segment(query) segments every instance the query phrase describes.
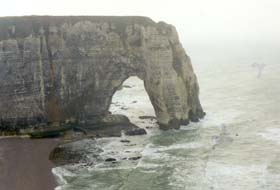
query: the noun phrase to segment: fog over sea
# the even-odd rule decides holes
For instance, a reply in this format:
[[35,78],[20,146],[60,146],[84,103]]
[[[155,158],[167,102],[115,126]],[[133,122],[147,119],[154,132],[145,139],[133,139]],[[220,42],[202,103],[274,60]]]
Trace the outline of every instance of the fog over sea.
[[[154,116],[154,112],[142,82],[137,77],[132,77],[125,81],[124,88],[115,94],[110,110],[114,113],[127,115],[131,121],[141,127],[146,128],[148,135],[132,137],[123,136],[119,138],[105,138],[94,140],[84,140],[75,144],[89,150],[90,163],[83,163],[54,168],[53,172],[61,185],[55,190],[193,190],[279,190],[280,172],[280,70],[280,61],[279,46],[272,43],[264,43],[256,41],[239,43],[234,41],[223,41],[212,43],[187,43],[183,44],[192,61],[200,86],[200,97],[202,105],[207,115],[200,123],[192,123],[187,126],[182,126],[180,130],[160,131],[154,119],[139,119],[139,116]],[[103,162],[107,158],[117,158],[117,163]],[[131,142],[125,143],[119,141],[127,139]],[[134,161],[128,158],[138,158]]]

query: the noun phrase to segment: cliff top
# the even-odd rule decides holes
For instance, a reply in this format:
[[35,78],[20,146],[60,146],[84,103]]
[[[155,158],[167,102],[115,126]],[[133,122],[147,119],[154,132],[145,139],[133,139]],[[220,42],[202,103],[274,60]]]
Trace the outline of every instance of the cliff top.
[[[26,37],[32,33],[37,33],[42,26],[45,27],[52,25],[53,26],[58,26],[64,23],[73,24],[82,21],[101,22],[114,23],[118,27],[122,27],[131,24],[136,23],[144,25],[152,25],[156,23],[153,20],[147,17],[139,16],[23,16],[21,17],[0,17],[0,40],[3,40],[11,38],[19,38]],[[13,37],[10,34],[12,31],[10,30],[15,30]],[[18,27],[21,30],[17,30]]]

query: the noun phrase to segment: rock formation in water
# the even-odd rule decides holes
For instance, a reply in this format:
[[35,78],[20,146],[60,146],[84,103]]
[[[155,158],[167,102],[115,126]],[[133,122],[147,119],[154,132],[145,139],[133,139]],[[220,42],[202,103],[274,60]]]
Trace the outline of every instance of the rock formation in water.
[[113,95],[126,79],[131,76],[137,76],[144,81],[145,87],[155,111],[158,122],[163,129],[174,128],[179,128],[180,124],[187,124],[189,120],[196,121],[205,115],[199,101],[199,87],[190,60],[179,41],[178,35],[174,26],[162,22],[156,23],[147,17],[67,17],[32,16],[28,17],[0,17],[0,128],[15,126],[19,127],[46,122],[61,122],[71,119],[75,119],[81,122],[86,122],[97,116],[107,115]]

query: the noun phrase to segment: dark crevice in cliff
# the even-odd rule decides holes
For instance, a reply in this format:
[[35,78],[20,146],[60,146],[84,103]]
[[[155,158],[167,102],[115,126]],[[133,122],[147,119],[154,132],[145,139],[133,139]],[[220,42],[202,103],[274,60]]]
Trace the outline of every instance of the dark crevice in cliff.
[[59,98],[58,98],[56,93],[57,91],[57,86],[55,66],[53,60],[53,53],[50,46],[50,42],[49,39],[51,34],[49,29],[49,25],[46,25],[44,29],[45,33],[46,47],[48,55],[48,58],[50,70],[49,76],[51,87],[50,85],[49,93],[46,97],[46,107],[48,115],[48,119],[52,122],[58,122],[64,120],[65,116],[62,109],[61,110],[60,102]]
[[20,39],[17,39],[18,50],[19,50],[21,62],[23,66],[24,64],[24,40]]
[[173,63],[172,65],[177,74],[182,77],[183,76],[182,69],[183,64],[182,61],[175,52],[176,52],[176,49],[174,45],[171,41],[170,38],[168,41],[173,53],[172,55],[173,59]]
[[46,26],[45,28],[45,32],[46,46],[48,54],[48,58],[50,67],[50,72],[51,82],[54,88],[55,86],[54,87],[55,81],[55,74],[53,62],[53,57],[49,41],[50,32],[49,31],[49,26]]

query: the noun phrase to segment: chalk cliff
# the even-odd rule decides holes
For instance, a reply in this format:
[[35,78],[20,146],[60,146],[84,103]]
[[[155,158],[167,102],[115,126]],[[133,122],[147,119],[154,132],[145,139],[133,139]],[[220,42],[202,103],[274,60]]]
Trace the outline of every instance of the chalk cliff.
[[0,17],[0,128],[11,127],[21,127],[42,122],[62,122],[69,119],[75,119],[82,122],[86,122],[97,116],[107,115],[113,95],[126,79],[131,76],[137,76],[144,81],[145,87],[155,111],[158,122],[163,129],[178,128],[182,123],[187,124],[189,120],[197,121],[205,115],[199,101],[199,89],[197,79],[192,67],[190,59],[186,54],[179,40],[175,27],[163,22],[156,23],[147,17],[94,17],[90,16],[74,17],[32,16],[28,17]]

